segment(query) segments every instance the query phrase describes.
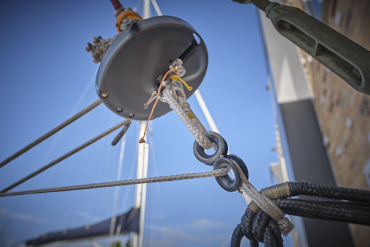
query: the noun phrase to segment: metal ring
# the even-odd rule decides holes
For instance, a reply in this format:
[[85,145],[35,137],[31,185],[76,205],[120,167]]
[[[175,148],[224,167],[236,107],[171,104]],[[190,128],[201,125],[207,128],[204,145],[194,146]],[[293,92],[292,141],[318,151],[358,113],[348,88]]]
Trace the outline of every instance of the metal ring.
[[249,172],[247,167],[241,158],[237,156],[232,154],[229,154],[225,157],[231,159],[234,163],[234,164],[239,166],[243,172],[247,179],[249,179]]
[[235,178],[233,179],[227,174],[223,176],[219,177],[216,177],[216,180],[219,185],[225,190],[231,192],[238,190],[240,186],[241,180],[238,169],[234,163],[230,158],[218,158],[214,163],[213,168],[214,170],[224,168],[230,168],[233,173]]
[[212,166],[215,161],[219,158],[227,155],[228,149],[227,143],[226,142],[222,137],[222,136],[215,132],[209,131],[205,133],[205,137],[209,138],[212,143],[216,144],[217,148],[214,154],[210,155],[206,154],[203,147],[200,146],[197,141],[194,142],[193,149],[194,154],[197,159],[201,162],[208,165]]

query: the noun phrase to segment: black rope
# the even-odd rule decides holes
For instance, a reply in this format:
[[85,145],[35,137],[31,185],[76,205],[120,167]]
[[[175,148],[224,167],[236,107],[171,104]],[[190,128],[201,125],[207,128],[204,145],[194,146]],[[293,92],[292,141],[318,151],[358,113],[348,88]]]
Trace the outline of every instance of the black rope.
[[259,242],[264,242],[265,237],[266,229],[270,220],[270,219],[269,215],[262,213],[264,212],[263,210],[259,210],[256,214],[253,220],[252,228],[252,232],[255,240],[256,240]]
[[284,199],[282,200],[275,200],[274,203],[287,214],[299,216],[309,218],[342,222],[349,223],[366,225],[370,225],[370,204],[358,205],[354,205],[351,203],[339,201],[321,201],[313,200],[291,199]]
[[319,184],[315,184],[304,182],[289,182],[288,184],[291,196],[304,195],[315,196],[327,198],[346,200],[354,201],[359,202],[370,202],[370,191],[361,190],[357,189],[352,189],[334,186]]
[[233,233],[232,236],[231,242],[231,246],[240,246],[242,238],[243,238],[243,232],[242,232],[240,224],[238,224],[236,228],[235,228]]
[[280,229],[277,223],[277,222],[272,219],[270,219],[268,226],[268,227],[271,231],[273,234],[275,238],[276,246],[279,247],[283,247],[283,239],[281,235]]
[[[284,213],[301,217],[350,223],[366,225],[370,225],[370,191],[343,188],[334,186],[330,186],[318,184],[313,184],[305,182],[288,182],[291,196],[304,195],[333,199],[337,200],[296,199],[279,199],[273,201]],[[231,247],[239,247],[243,236],[250,240],[250,246],[258,246],[259,241],[264,243],[266,247],[282,247],[283,245],[280,229],[276,221],[271,218],[268,214],[261,210],[255,213],[249,208],[248,208],[242,218],[241,222],[234,230],[231,242]]]
[[117,135],[114,139],[111,144],[113,146],[115,146],[124,135],[127,131],[131,124],[131,122],[130,122],[123,127],[123,128]]

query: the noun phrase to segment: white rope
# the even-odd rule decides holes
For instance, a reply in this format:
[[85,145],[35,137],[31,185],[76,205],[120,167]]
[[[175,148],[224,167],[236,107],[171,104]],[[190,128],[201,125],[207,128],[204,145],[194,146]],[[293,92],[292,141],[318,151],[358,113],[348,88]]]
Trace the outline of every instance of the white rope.
[[285,216],[285,213],[270,200],[258,191],[250,182],[246,183],[243,180],[240,190],[247,194],[258,206],[275,220],[278,221]]
[[[189,110],[190,106],[182,96],[178,96],[180,103],[176,101],[175,97],[171,93],[169,85],[164,89],[163,94],[166,98],[166,102],[169,104],[170,108],[174,110],[183,122],[194,137],[199,144],[201,146],[205,149],[209,149],[212,148],[212,143],[205,135],[206,130],[199,120],[195,116],[193,112]],[[189,114],[194,118],[190,119]]]
[[240,176],[242,179],[242,183],[239,189],[245,194],[251,198],[257,205],[260,208],[265,212],[278,223],[280,230],[283,235],[287,236],[289,232],[291,232],[294,227],[294,225],[285,217],[285,213],[274,203],[268,198],[258,191],[249,181],[239,166],[237,166]]
[[294,227],[294,225],[285,217],[285,213],[274,203],[269,199],[258,191],[248,180],[244,181],[244,178],[241,187],[240,185],[240,190],[251,198],[258,206],[260,208],[265,212],[278,223],[280,229],[283,235],[287,236],[289,232],[291,232]]
[[35,190],[22,191],[16,192],[0,193],[0,197],[1,197],[30,194],[37,194],[42,193],[57,192],[66,191],[87,189],[118,186],[138,184],[147,183],[161,182],[168,181],[182,180],[198,178],[213,177],[217,177],[226,175],[231,170],[227,168],[223,168],[206,172],[174,175],[148,178],[137,179],[125,180],[109,182],[97,183],[81,185],[60,187],[51,188]]

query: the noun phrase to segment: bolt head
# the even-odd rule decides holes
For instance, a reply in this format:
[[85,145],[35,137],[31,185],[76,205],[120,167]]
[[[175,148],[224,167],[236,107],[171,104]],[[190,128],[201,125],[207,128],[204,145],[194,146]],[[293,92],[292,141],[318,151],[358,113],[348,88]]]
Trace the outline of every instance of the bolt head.
[[117,112],[122,112],[122,108],[117,108]]
[[176,73],[177,75],[177,76],[181,77],[185,75],[186,73],[186,72],[185,68],[181,67],[183,68],[179,68]]
[[101,95],[101,97],[106,98],[108,95],[108,93],[104,92],[102,92]]

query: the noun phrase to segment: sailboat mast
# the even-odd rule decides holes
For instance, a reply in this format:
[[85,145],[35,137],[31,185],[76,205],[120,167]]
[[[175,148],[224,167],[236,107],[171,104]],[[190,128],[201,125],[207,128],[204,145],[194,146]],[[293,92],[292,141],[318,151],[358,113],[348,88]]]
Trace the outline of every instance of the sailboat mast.
[[151,18],[150,17],[151,13],[150,12],[150,0],[144,0],[143,3],[143,19]]
[[[139,234],[133,233],[133,247],[142,247],[143,245],[145,214],[146,195],[146,191],[147,185],[145,184],[136,184],[135,208],[140,208]],[[139,144],[138,151],[137,175],[137,179],[146,178],[147,176],[148,167],[149,149],[149,145],[145,143],[141,143],[143,144]],[[145,130],[146,122],[142,121],[140,124],[140,128],[138,140],[142,136]]]
[[[147,184],[137,184],[136,189],[135,208],[140,208],[139,234],[133,233],[133,247],[142,247],[144,238],[144,230],[145,216],[146,192]],[[138,153],[137,178],[147,178],[148,163],[149,153],[149,146],[147,143],[139,144]],[[146,19],[150,17],[150,0],[143,0],[143,19]],[[146,123],[145,121],[141,121],[140,125],[140,129],[138,141],[144,134]]]

